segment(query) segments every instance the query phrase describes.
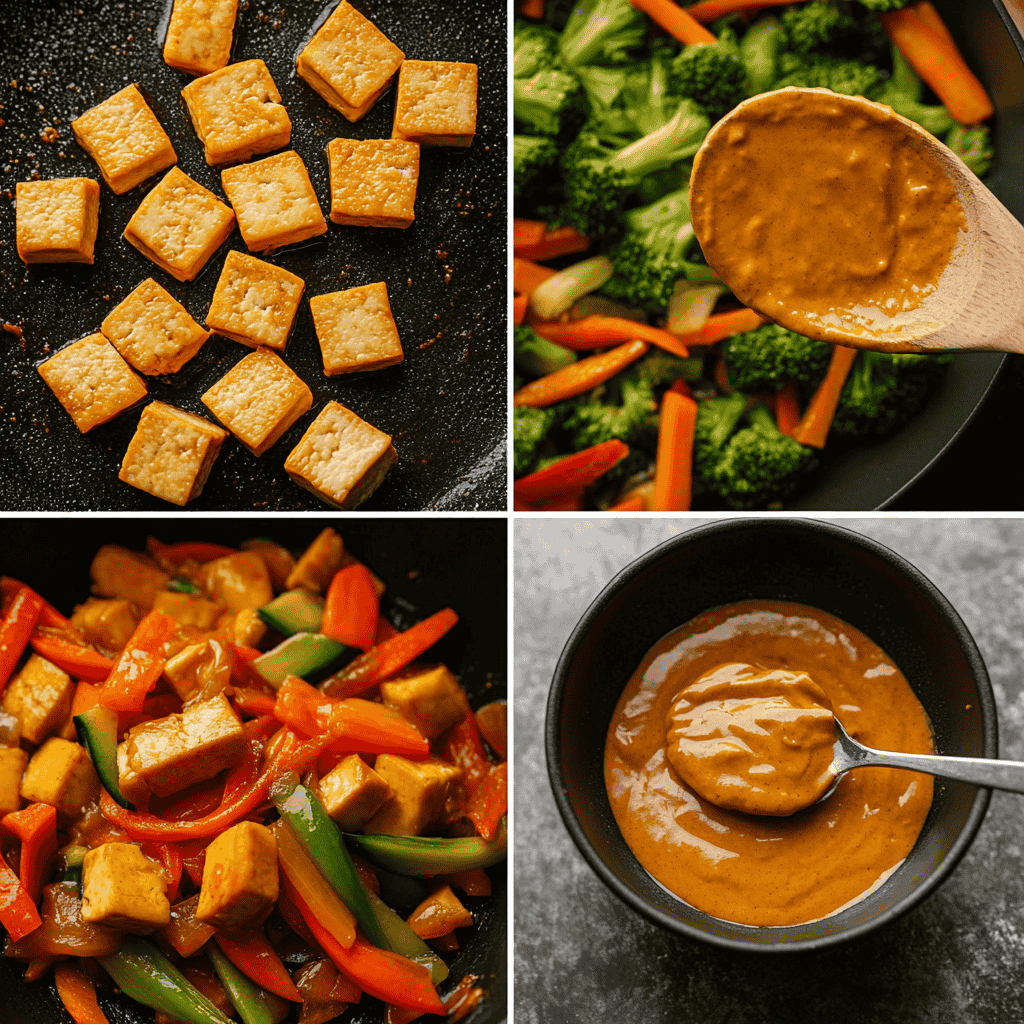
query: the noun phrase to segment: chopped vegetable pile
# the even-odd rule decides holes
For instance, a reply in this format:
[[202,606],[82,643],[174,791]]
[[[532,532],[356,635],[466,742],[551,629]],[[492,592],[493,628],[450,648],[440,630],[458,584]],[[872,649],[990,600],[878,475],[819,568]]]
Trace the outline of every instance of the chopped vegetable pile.
[[287,1017],[302,1024],[331,1021],[366,994],[384,1002],[387,1024],[404,1024],[429,1013],[459,1019],[486,997],[477,975],[449,980],[446,960],[491,893],[490,869],[507,855],[507,751],[504,701],[471,710],[468,696],[447,666],[423,660],[459,620],[455,610],[441,607],[402,632],[381,612],[385,583],[347,551],[335,530],[325,529],[299,557],[269,539],[252,539],[237,549],[202,542],[165,545],[150,537],[147,554],[105,544],[92,559],[92,595],[67,617],[24,583],[2,576],[0,616],[0,925],[6,933],[5,956],[25,961],[27,982],[53,974],[59,998],[77,1024],[106,1023],[101,1000],[113,986],[156,1012],[157,1024],[278,1024]]
[[694,508],[781,509],[830,453],[890,436],[914,416],[944,375],[952,356],[859,352],[796,335],[741,307],[704,258],[690,222],[689,181],[692,159],[713,124],[746,97],[788,86],[821,87],[882,102],[937,136],[981,177],[995,158],[988,123],[994,107],[929,0],[816,0],[800,3],[701,0],[686,7],[668,0],[528,0],[518,5],[513,59],[514,139],[514,496],[517,510],[669,511]]

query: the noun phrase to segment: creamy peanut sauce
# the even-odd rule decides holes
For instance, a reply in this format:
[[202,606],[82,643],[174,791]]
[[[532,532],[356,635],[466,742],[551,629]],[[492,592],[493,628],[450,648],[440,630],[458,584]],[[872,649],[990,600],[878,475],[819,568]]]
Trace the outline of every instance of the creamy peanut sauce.
[[[840,620],[820,610],[792,603],[751,601],[709,610],[665,637],[650,651],[627,685],[611,720],[605,751],[605,781],[613,813],[625,839],[646,871],[681,899],[711,916],[750,925],[789,925],[822,918],[859,899],[886,878],[910,852],[932,803],[932,777],[889,768],[860,768],[847,773],[825,800],[787,817],[757,816],[719,807],[689,787],[672,766],[667,752],[669,715],[687,689],[702,680],[714,692],[707,674],[730,665],[752,666],[759,672],[805,673],[852,737],[882,749],[927,753],[933,750],[928,718],[898,668],[873,641]],[[802,684],[790,687],[790,696],[799,700],[815,691]]]
[[887,107],[817,89],[783,89],[745,102],[707,139],[695,163],[690,200],[693,225],[706,259],[741,301],[804,335],[835,341],[900,330],[888,324],[897,314],[916,309],[932,294],[968,228],[953,182],[921,141]]

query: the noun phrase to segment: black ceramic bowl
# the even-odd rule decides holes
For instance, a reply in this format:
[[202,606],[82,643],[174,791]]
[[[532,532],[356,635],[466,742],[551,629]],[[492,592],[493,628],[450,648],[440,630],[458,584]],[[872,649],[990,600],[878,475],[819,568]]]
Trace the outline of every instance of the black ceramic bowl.
[[[432,649],[431,657],[448,665],[459,676],[474,708],[505,695],[507,533],[504,519],[487,518],[430,520],[304,517],[300,518],[137,519],[113,518],[0,519],[0,575],[15,576],[34,588],[66,614],[89,595],[89,563],[100,544],[116,543],[141,551],[149,534],[167,543],[194,539],[233,545],[250,536],[269,536],[297,554],[327,525],[337,529],[349,549],[388,584],[381,610],[401,629],[447,605],[459,612],[460,622]],[[443,994],[467,973],[478,975],[489,997],[465,1019],[466,1024],[501,1024],[507,1016],[506,899],[505,865],[490,868],[493,890],[491,899],[470,901],[478,924],[460,935],[461,948],[450,964],[450,980],[441,990]],[[0,958],[0,1019],[6,1024],[47,1024],[70,1020],[61,1005],[51,980],[29,985],[22,984],[23,963]],[[153,1020],[153,1012],[122,996],[100,997],[109,1020],[121,1024],[144,1024]],[[384,1020],[383,1004],[366,995],[339,1019],[339,1024],[378,1024]]]
[[970,633],[948,601],[917,569],[884,546],[837,526],[805,520],[732,519],[696,529],[655,547],[618,574],[593,602],[569,638],[555,671],[547,709],[546,738],[548,769],[557,804],[572,838],[597,874],[627,904],[656,923],[696,939],[740,950],[776,952],[816,949],[862,935],[913,907],[947,876],[968,847],[982,821],[991,792],[950,781],[936,786],[933,804],[917,842],[903,864],[875,891],[848,909],[816,922],[784,927],[751,927],[716,919],[687,905],[654,881],[627,847],[613,816],[604,787],[603,756],[609,721],[626,683],[651,647],[670,631],[710,608],[746,599],[789,600],[820,608],[850,623],[874,640],[899,666],[930,717],[938,752],[951,755],[996,757],[997,747],[995,705],[985,666]]

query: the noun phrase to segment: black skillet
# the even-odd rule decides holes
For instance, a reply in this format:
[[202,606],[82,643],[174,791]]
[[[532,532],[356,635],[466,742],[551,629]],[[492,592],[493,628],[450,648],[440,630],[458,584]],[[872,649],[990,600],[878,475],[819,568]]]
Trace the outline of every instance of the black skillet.
[[[203,540],[233,545],[250,536],[269,536],[298,554],[327,524],[339,529],[348,549],[372,568],[388,585],[381,609],[402,629],[442,607],[451,606],[461,615],[458,625],[431,651],[431,658],[446,663],[459,677],[475,708],[506,695],[506,526],[500,519],[376,520],[361,517],[344,523],[304,517],[287,521],[246,520],[116,519],[95,517],[88,519],[0,519],[0,575],[12,575],[29,584],[66,614],[89,595],[89,562],[101,543],[117,543],[142,551],[148,534],[168,543],[184,540]],[[472,901],[478,926],[459,935],[462,948],[450,964],[450,981],[440,990],[444,993],[467,973],[479,975],[490,996],[464,1020],[469,1024],[498,1024],[506,1019],[506,873],[503,865],[490,870],[494,891],[491,899]],[[51,1024],[69,1020],[49,980],[26,986],[21,980],[24,964],[0,958],[0,1019],[6,1024]],[[153,1019],[152,1011],[121,997],[100,998],[111,1024],[142,1024]],[[338,1019],[343,1024],[379,1024],[383,1019],[383,1005],[365,995],[359,1005]]]
[[[414,225],[405,230],[333,226],[322,239],[269,257],[305,279],[307,296],[385,280],[407,359],[398,368],[326,379],[306,301],[284,358],[314,391],[313,408],[259,459],[229,437],[202,494],[188,509],[322,510],[325,506],[286,477],[283,460],[326,401],[338,400],[393,437],[399,462],[364,509],[503,509],[506,505],[506,21],[504,5],[487,0],[355,0],[355,5],[412,58],[463,61],[479,64],[479,119],[472,147],[423,151]],[[153,276],[203,323],[225,254],[219,251],[194,283],[178,283],[120,238],[125,224],[157,177],[119,197],[101,183],[101,221],[94,266],[23,266],[15,251],[14,183],[33,177],[99,176],[97,166],[74,141],[70,120],[131,82],[140,84],[176,148],[181,169],[222,197],[219,171],[208,167],[179,92],[190,77],[163,64],[160,51],[172,0],[1,0],[0,19],[0,324],[11,323],[25,334],[0,333],[0,509],[173,510],[172,506],[118,481],[118,469],[141,412],[137,409],[82,436],[34,369],[49,353],[97,329],[108,311],[146,277]],[[241,0],[233,59],[263,58],[271,71],[293,124],[291,144],[306,164],[325,213],[330,209],[325,146],[333,137],[390,138],[394,96],[390,91],[361,121],[351,125],[295,75],[295,56],[335,0]],[[199,396],[250,350],[216,336],[177,374],[148,379],[151,396],[208,417]],[[46,127],[56,127],[60,138],[49,144],[39,137]],[[246,250],[236,229],[225,247]]]

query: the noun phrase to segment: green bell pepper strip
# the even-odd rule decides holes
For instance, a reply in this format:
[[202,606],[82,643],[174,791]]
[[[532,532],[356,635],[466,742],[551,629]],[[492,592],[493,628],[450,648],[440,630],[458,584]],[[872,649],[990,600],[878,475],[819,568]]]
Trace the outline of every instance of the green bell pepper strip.
[[478,837],[449,839],[428,837],[346,834],[346,838],[351,840],[376,863],[389,870],[402,874],[427,877],[492,866],[505,858],[507,853],[507,819],[503,818],[497,835],[489,843]]
[[366,890],[353,863],[340,831],[313,792],[301,783],[296,772],[288,772],[277,779],[271,790],[271,795],[280,816],[307,851],[322,875],[352,912],[364,934],[373,945],[391,951],[391,947],[372,907]]
[[128,811],[136,811],[135,805],[123,796],[119,788],[119,775],[117,761],[118,712],[103,705],[98,705],[72,718],[79,738],[89,754],[101,783],[113,800]]
[[448,977],[448,966],[412,929],[401,917],[371,890],[367,890],[367,896],[379,923],[387,938],[390,950],[418,963],[430,970],[431,983],[436,987]]
[[287,1016],[289,1007],[287,1002],[261,988],[236,967],[216,943],[206,943],[206,952],[220,981],[244,1024],[277,1024]]
[[178,575],[171,578],[167,584],[167,590],[172,592],[190,595],[202,595],[202,590],[190,578],[184,575]]
[[127,934],[118,953],[96,958],[121,990],[137,1002],[163,1012],[186,1024],[230,1024],[229,1019],[187,980],[155,946],[140,937]]

